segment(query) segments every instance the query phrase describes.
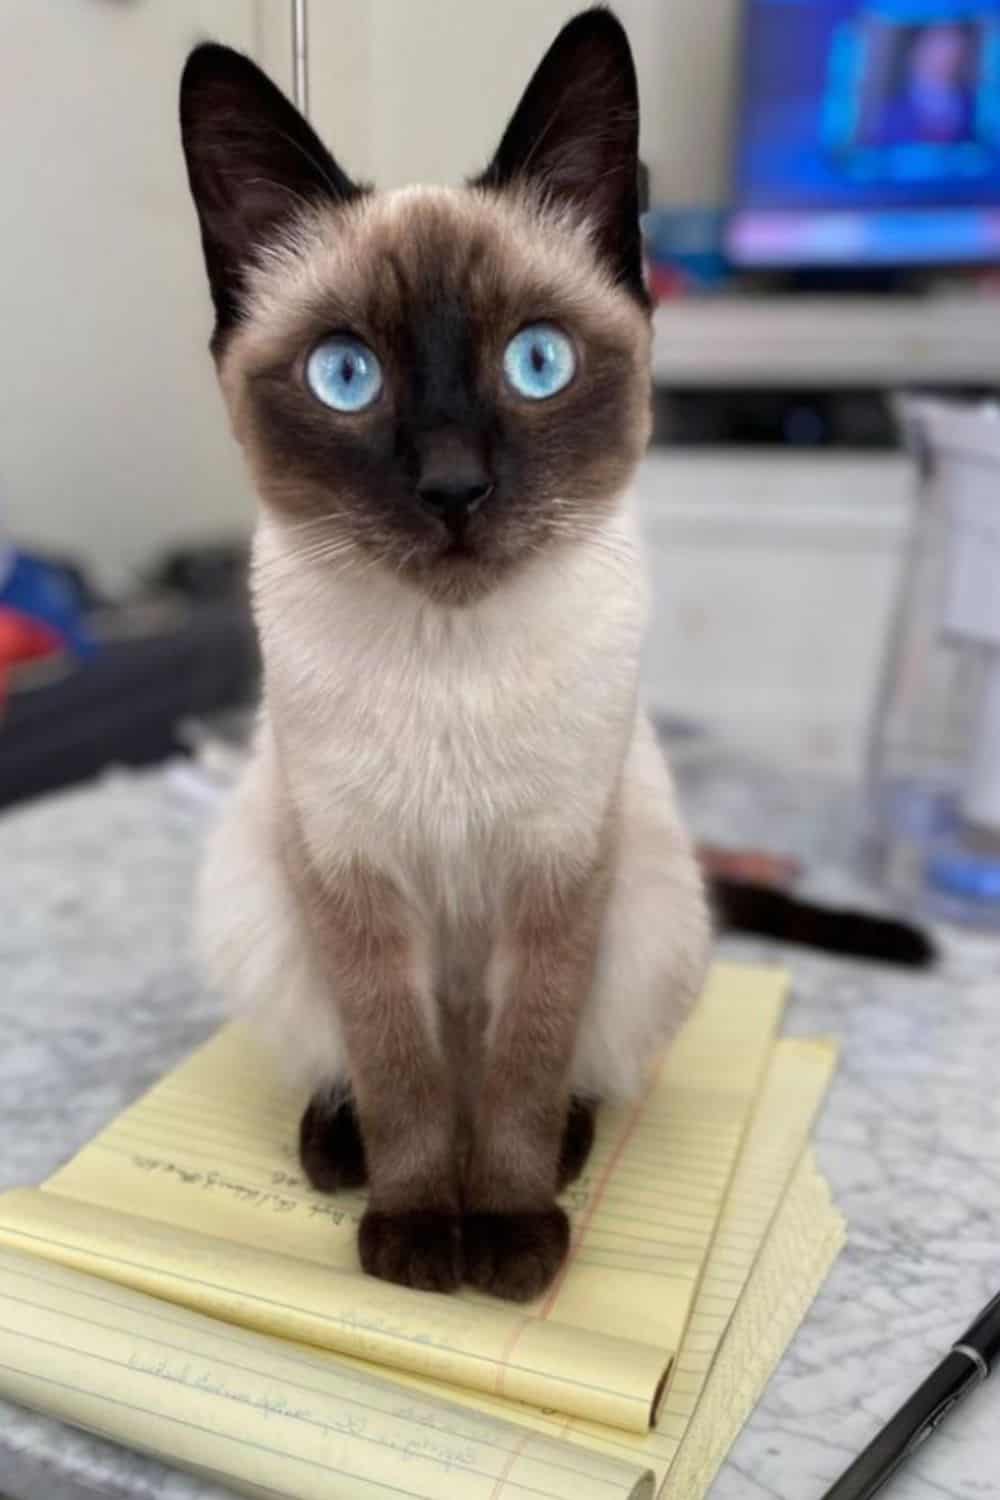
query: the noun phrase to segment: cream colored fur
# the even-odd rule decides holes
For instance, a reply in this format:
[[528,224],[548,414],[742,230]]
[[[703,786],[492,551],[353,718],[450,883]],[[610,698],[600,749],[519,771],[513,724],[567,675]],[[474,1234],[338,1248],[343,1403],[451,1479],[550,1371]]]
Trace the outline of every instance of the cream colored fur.
[[[425,994],[427,1030],[436,1033],[435,977],[444,971],[439,942],[488,925],[524,869],[582,867],[599,854],[609,801],[618,819],[611,890],[595,979],[584,1009],[573,1069],[576,1091],[608,1097],[634,1092],[658,1045],[674,1036],[702,982],[708,946],[707,910],[691,847],[677,816],[669,773],[637,699],[638,662],[645,612],[643,575],[633,520],[625,501],[601,528],[535,557],[479,601],[458,609],[436,603],[390,573],[353,556],[337,564],[304,561],[293,523],[264,507],[254,546],[254,595],[266,666],[265,700],[252,762],[210,845],[201,891],[199,935],[210,973],[237,1012],[248,1014],[311,1087],[330,1085],[347,1074],[336,1006],[277,850],[290,797],[315,866],[326,874],[358,854],[398,884],[414,914],[414,938],[430,969]],[[491,969],[504,961],[499,953],[469,1003],[489,1002]]]

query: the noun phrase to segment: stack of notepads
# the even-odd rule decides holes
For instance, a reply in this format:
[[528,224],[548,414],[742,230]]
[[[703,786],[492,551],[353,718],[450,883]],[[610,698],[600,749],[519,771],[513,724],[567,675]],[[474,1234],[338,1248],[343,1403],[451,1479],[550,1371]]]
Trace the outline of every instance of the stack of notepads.
[[301,1105],[242,1029],[228,1027],[115,1121],[42,1187],[0,1197],[0,1394],[257,1496],[358,1500],[613,1500],[702,1497],[842,1245],[844,1229],[807,1144],[836,1062],[826,1040],[777,1039],[786,983],[774,970],[720,965],[686,1028],[633,1108],[604,1115],[587,1173],[565,1196],[574,1224],[572,1257],[548,1294],[526,1310],[469,1292],[453,1297],[410,1292],[361,1275],[354,1245],[363,1196],[322,1197],[301,1177],[294,1144]]

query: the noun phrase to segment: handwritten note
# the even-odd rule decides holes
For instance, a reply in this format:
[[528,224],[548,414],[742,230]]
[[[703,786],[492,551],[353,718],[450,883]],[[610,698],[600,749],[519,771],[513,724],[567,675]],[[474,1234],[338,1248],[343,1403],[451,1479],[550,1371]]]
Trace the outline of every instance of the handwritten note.
[[88,1276],[4,1249],[0,1253],[0,1389],[14,1399],[252,1494],[308,1500],[382,1500],[391,1495],[424,1500],[650,1500],[653,1478],[638,1466],[571,1449],[505,1423],[408,1392],[381,1379],[339,1367],[334,1358],[293,1348]]

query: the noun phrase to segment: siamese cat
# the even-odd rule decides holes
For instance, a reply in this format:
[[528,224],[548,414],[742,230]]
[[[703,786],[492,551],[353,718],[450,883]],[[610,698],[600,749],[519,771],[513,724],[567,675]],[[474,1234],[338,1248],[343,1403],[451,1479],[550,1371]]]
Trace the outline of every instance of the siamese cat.
[[638,91],[628,41],[614,15],[598,7],[569,22],[542,60],[485,171],[463,187],[376,192],[351,180],[288,101],[249,60],[217,44],[196,48],[182,75],[181,130],[216,318],[212,347],[229,414],[261,498],[251,572],[265,693],[252,761],[209,850],[200,898],[200,936],[210,976],[294,1065],[312,1096],[301,1123],[301,1164],[323,1190],[369,1184],[358,1249],[367,1272],[409,1286],[447,1292],[463,1283],[522,1302],[540,1294],[561,1269],[570,1231],[556,1194],[584,1165],[598,1100],[628,1096],[685,1019],[703,981],[710,938],[703,886],[665,765],[636,692],[647,599],[629,485],[650,433],[650,311],[642,270],[637,195]]

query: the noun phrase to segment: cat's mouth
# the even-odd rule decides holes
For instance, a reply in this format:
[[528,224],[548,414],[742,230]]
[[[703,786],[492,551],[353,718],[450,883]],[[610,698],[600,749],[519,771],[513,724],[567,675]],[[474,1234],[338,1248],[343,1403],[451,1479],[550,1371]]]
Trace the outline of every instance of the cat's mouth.
[[466,495],[446,503],[422,504],[421,508],[431,521],[437,536],[436,557],[439,562],[454,563],[474,561],[482,557],[491,528],[488,518],[484,517],[482,507],[495,493],[495,485],[491,482],[478,486],[471,503]]
[[508,561],[491,527],[479,524],[456,533],[438,536],[420,555],[409,552],[403,559],[402,571],[433,597],[444,603],[461,604],[470,602],[495,586]]
[[434,549],[434,561],[441,565],[460,565],[484,560],[489,548],[490,527],[483,517],[475,513],[463,515],[460,519],[451,518],[448,524],[439,523],[435,528],[438,532]]

